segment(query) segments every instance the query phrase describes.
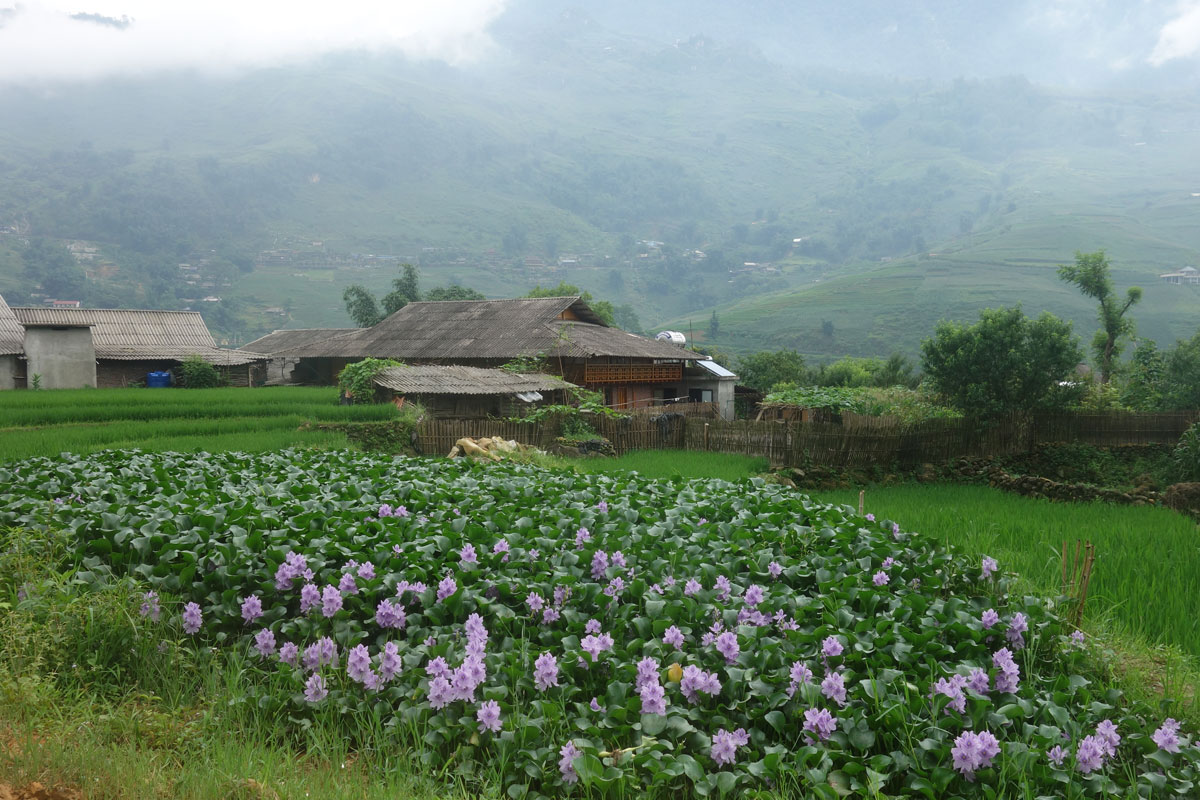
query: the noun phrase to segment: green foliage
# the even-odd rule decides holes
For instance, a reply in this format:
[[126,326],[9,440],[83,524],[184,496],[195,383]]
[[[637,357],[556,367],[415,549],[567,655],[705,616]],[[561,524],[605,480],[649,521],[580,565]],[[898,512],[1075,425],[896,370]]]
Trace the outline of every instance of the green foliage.
[[1142,298],[1142,290],[1138,287],[1130,287],[1123,302],[1115,296],[1115,289],[1111,277],[1111,266],[1104,251],[1100,250],[1093,253],[1076,252],[1076,263],[1072,265],[1059,265],[1058,274],[1061,279],[1078,287],[1083,294],[1099,302],[1098,316],[1101,326],[1093,341],[1093,346],[1101,371],[1101,383],[1108,383],[1114,371],[1114,365],[1122,349],[1122,338],[1132,334],[1134,330],[1133,320],[1125,318],[1127,311]]
[[1081,356],[1077,339],[1071,332],[1071,325],[1046,312],[1035,320],[1026,318],[1019,307],[1004,309],[988,309],[981,312],[979,322],[969,326],[944,320],[937,325],[934,336],[922,343],[922,367],[931,386],[951,404],[969,416],[982,417],[1060,405],[1066,401],[1059,383],[1068,379]]
[[902,386],[913,388],[919,383],[919,379],[913,374],[914,366],[911,360],[899,353],[893,353],[888,359],[872,358],[844,357],[827,365],[822,365],[812,372],[809,377],[811,383],[821,386],[840,386],[855,387],[872,386],[879,387]]
[[66,247],[55,241],[42,237],[33,237],[21,251],[21,256],[25,269],[25,279],[32,285],[39,285],[46,294],[53,298],[66,299],[84,299],[88,290],[86,276],[83,269],[78,265],[74,256]]
[[204,360],[198,355],[193,355],[185,359],[178,367],[179,385],[188,389],[209,389],[218,387],[223,384],[223,378],[215,366]]
[[402,308],[409,303],[421,300],[419,285],[419,279],[416,267],[410,263],[401,264],[401,275],[393,280],[392,284],[393,288],[382,300],[383,317],[389,316]]
[[1200,481],[1200,423],[1191,425],[1180,439],[1173,452],[1173,460],[1179,480],[1190,482]]
[[472,288],[461,286],[455,282],[445,287],[436,287],[425,294],[424,301],[460,301],[487,300],[486,296]]
[[607,325],[615,326],[615,310],[611,301],[595,299],[590,292],[582,290],[578,286],[562,281],[557,286],[548,288],[537,286],[524,296],[530,298],[579,296]]
[[343,396],[351,397],[357,402],[372,402],[375,393],[374,379],[379,372],[389,367],[399,367],[406,366],[401,362],[391,359],[366,358],[345,366],[338,375],[338,387]]
[[374,296],[362,286],[355,284],[347,287],[343,293],[343,300],[348,314],[358,327],[363,328],[372,327],[383,319],[383,315]]
[[29,384],[29,389],[34,390],[40,390],[42,387],[42,377],[40,373],[34,373],[31,378]]
[[1185,410],[1200,409],[1200,331],[1190,339],[1178,341],[1165,355],[1165,366],[1162,384],[1162,406],[1169,410]]
[[1087,380],[1084,384],[1084,390],[1077,402],[1077,408],[1086,412],[1116,411],[1131,410],[1124,404],[1120,388],[1114,383],[1097,383]]
[[744,356],[738,359],[736,369],[740,383],[763,392],[768,391],[778,383],[798,384],[804,382],[806,375],[804,359],[797,351],[789,349],[782,349],[775,351],[762,351]]
[[510,373],[519,374],[545,373],[551,368],[544,354],[540,353],[532,356],[520,356],[500,366],[499,369]]
[[1165,357],[1153,340],[1144,339],[1139,342],[1124,372],[1124,380],[1121,390],[1121,403],[1128,408],[1139,411],[1157,411],[1163,405],[1164,379],[1166,371]]
[[803,408],[828,409],[838,412],[844,411],[873,416],[896,416],[906,423],[913,423],[931,419],[960,418],[962,413],[954,409],[938,405],[930,398],[915,390],[897,387],[829,387],[799,386],[783,383],[776,385],[764,399],[764,403],[793,406]]

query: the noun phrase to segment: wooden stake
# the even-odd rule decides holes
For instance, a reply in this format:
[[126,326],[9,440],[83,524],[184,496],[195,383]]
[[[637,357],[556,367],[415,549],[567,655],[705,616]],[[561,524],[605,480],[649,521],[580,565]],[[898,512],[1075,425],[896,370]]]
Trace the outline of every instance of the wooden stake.
[[858,512],[861,517],[864,512],[865,489],[862,490],[860,490],[859,497],[859,501]]

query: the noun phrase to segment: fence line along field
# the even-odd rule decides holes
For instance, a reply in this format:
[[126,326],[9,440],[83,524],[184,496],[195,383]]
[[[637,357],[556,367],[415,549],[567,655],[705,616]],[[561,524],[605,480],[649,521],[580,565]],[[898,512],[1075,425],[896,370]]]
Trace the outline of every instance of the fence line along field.
[[143,389],[0,392],[0,460],[16,459],[61,452],[90,453],[100,449],[135,448],[158,451],[274,450],[294,446],[345,447],[349,444],[343,433],[300,429],[304,422],[378,421],[396,418],[397,412],[391,404],[338,406],[335,389],[315,387],[266,387],[257,389],[233,388],[191,390]]

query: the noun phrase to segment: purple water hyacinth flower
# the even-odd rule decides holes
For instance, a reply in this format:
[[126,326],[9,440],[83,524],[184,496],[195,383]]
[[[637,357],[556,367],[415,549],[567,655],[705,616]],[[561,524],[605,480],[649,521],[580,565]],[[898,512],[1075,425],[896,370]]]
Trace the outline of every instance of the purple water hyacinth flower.
[[716,637],[715,644],[717,649],[725,658],[727,664],[731,664],[735,663],[740,652],[739,644],[736,633],[727,630]]
[[409,512],[405,505],[400,505],[394,508],[393,515],[395,517],[399,517],[401,518],[409,516]]
[[641,714],[666,715],[665,689],[657,683],[643,685],[638,691],[642,700],[641,709]]
[[293,642],[286,642],[279,649],[279,661],[294,667],[298,665],[299,661],[299,646]]
[[695,665],[684,666],[680,686],[680,690],[688,701],[693,704],[697,702],[701,692],[710,695],[716,695],[721,691],[721,685],[716,672],[706,673]]
[[978,732],[966,731],[958,736],[951,751],[954,768],[960,771],[967,780],[973,781],[975,772],[980,769],[990,767],[993,760],[1000,752],[999,742],[988,730]]
[[256,633],[254,646],[258,653],[263,657],[268,657],[275,652],[276,646],[276,641],[274,633],[268,628],[263,628]]
[[1178,736],[1180,723],[1172,718],[1167,718],[1159,728],[1150,737],[1161,750],[1171,753],[1179,753],[1182,745],[1187,743]]
[[702,590],[702,586],[699,581],[693,578],[689,578],[686,582],[684,587],[683,594],[686,597],[693,596]]
[[749,743],[749,738],[745,730],[740,728],[732,733],[723,728],[712,736],[712,744],[710,755],[718,767],[734,763],[736,759],[736,749]]
[[768,572],[772,578],[777,578],[783,573],[783,568],[777,561],[771,561],[768,566]]
[[967,686],[973,691],[979,694],[987,694],[989,690],[989,677],[987,671],[981,668],[976,668],[971,671],[968,679]]
[[582,754],[571,740],[569,741],[559,750],[560,758],[558,765],[560,773],[564,782],[568,784],[573,784],[578,782],[579,778],[574,766],[574,760]]
[[881,587],[889,583],[890,578],[887,572],[881,570],[873,575],[872,579],[874,586]]
[[892,532],[894,540],[899,540],[901,534],[900,527],[898,523],[893,523]]
[[981,573],[981,578],[985,580],[990,579],[997,570],[998,568],[998,564],[996,560],[985,555],[982,560]]
[[348,676],[356,682],[363,683],[371,671],[371,658],[367,647],[362,644],[358,644],[348,652],[346,667]]
[[1027,618],[1023,613],[1017,612],[1013,616],[1009,623],[1008,629],[1006,633],[1006,639],[1013,645],[1014,649],[1021,650],[1024,646],[1024,641],[1023,634],[1028,631]]
[[[836,729],[837,720],[827,709],[809,708],[804,713],[804,723],[801,729],[807,733],[816,734],[816,741],[827,741]],[[811,742],[811,738],[805,737]]]
[[143,595],[143,601],[140,607],[139,612],[142,617],[147,617],[153,622],[159,622],[161,611],[159,597],[156,591],[150,590]]
[[477,688],[486,679],[486,668],[481,658],[474,656],[468,656],[458,668],[454,670],[451,679],[451,684],[454,691],[455,698],[468,702],[474,702],[474,694]]
[[1069,750],[1064,749],[1061,745],[1056,745],[1047,752],[1047,759],[1056,767],[1060,767],[1062,763],[1069,755]]
[[402,665],[398,645],[394,642],[387,642],[384,647],[380,657],[379,672],[383,681],[389,681],[400,672]]
[[663,634],[662,641],[666,644],[678,649],[682,648],[684,641],[684,636],[679,628],[672,624]]
[[402,605],[392,603],[390,599],[384,599],[377,607],[375,618],[376,623],[383,628],[403,629],[406,624],[406,614]]
[[436,602],[442,602],[454,594],[458,588],[456,581],[452,575],[447,575],[439,582],[436,595]]
[[324,679],[319,673],[313,673],[307,681],[304,694],[307,701],[313,704],[317,703],[327,697],[328,693]]
[[614,598],[624,590],[625,586],[624,580],[619,575],[611,580],[604,590],[604,593],[609,596]]
[[321,639],[305,648],[302,662],[305,669],[314,671],[325,665],[337,666],[337,646],[330,637],[322,637]]
[[375,569],[373,563],[369,562],[365,562],[359,566],[357,571],[358,577],[364,580],[373,580],[376,576]]
[[883,561],[882,566],[883,569],[889,569],[897,563],[894,557],[889,556]]
[[1019,666],[1014,662],[1011,651],[1006,648],[1002,648],[993,655],[993,664],[1001,673],[995,677],[994,683],[996,691],[1004,693],[1015,693],[1019,685]]
[[785,612],[779,608],[773,616],[774,621],[781,631],[798,630],[799,626],[795,619],[787,618]]
[[481,655],[485,649],[489,634],[484,624],[482,617],[477,613],[472,613],[463,625],[467,636],[468,644],[468,651],[474,650],[478,650],[477,655]]
[[538,560],[540,556],[540,550],[535,548],[529,550],[527,554],[529,560],[534,561]]
[[449,680],[452,674],[451,670],[443,657],[439,656],[432,659],[426,664],[425,671],[431,678],[436,677],[441,677]]
[[981,623],[984,630],[988,630],[998,624],[1000,620],[999,614],[993,609],[989,608],[981,614]]
[[586,527],[581,527],[576,532],[575,543],[576,549],[581,549],[585,543],[591,540],[591,535],[589,531]]
[[602,580],[608,567],[608,557],[605,551],[601,550],[597,550],[594,554],[591,563],[591,577],[595,580]]
[[674,587],[677,581],[673,576],[667,575],[663,580],[663,584],[669,588]]
[[594,696],[590,702],[589,706],[593,712],[602,713],[606,712],[606,707],[599,704],[597,698]]
[[482,702],[477,711],[476,718],[481,730],[486,730],[495,733],[499,732],[502,727],[499,703],[494,700],[490,700]]
[[585,633],[593,635],[601,633],[602,626],[598,619],[591,618],[585,624]]
[[707,647],[713,644],[717,636],[725,630],[722,623],[719,619],[710,627],[709,631],[702,636],[701,641],[702,646]]
[[304,614],[319,605],[321,601],[321,592],[315,584],[311,583],[305,583],[301,590],[300,603],[300,612]]
[[698,521],[699,526],[700,525],[704,525],[708,523],[708,519],[704,517],[701,517]]
[[461,563],[466,564],[471,564],[478,563],[477,553],[472,543],[467,543],[460,549],[459,554]]
[[951,700],[942,712],[949,714],[951,710],[961,713],[965,713],[965,704],[966,698],[962,690],[967,686],[967,678],[957,674],[946,678],[940,678],[934,682],[933,693],[945,696]]
[[827,674],[821,684],[821,690],[823,695],[827,698],[835,702],[840,706],[845,706],[847,693],[844,682],[844,676],[839,672],[834,671]]
[[419,581],[409,584],[408,588],[415,596],[423,593],[427,590],[427,585]]
[[[337,590],[344,595],[352,595],[358,593],[358,588],[353,572],[347,572],[342,575],[337,586]],[[329,589],[326,586],[326,591]]]
[[202,623],[202,613],[198,604],[194,602],[188,602],[185,607],[182,613],[183,626],[185,633],[194,635],[200,630]]
[[1098,736],[1085,736],[1079,743],[1076,753],[1076,768],[1083,774],[1088,774],[1103,767],[1106,749],[1105,744]]
[[867,521],[873,522],[875,521],[875,517],[873,513],[867,513],[865,517]]
[[338,587],[328,583],[324,588],[322,592],[322,615],[326,617],[333,617],[342,607],[343,603],[342,594]]
[[627,566],[626,558],[621,551],[617,551],[612,554],[611,562],[614,567],[625,569]]
[[545,601],[537,592],[530,592],[524,601],[532,613],[538,613],[545,605]]
[[1070,634],[1069,638],[1072,644],[1078,647],[1083,647],[1085,643],[1085,636],[1082,630],[1076,630]]
[[497,541],[493,546],[492,551],[493,554],[503,554],[506,560],[511,548],[507,540],[502,538]]
[[1097,726],[1096,735],[1103,743],[1105,748],[1105,757],[1110,758],[1115,757],[1121,738],[1117,731],[1117,726],[1110,720],[1102,720]]
[[263,615],[262,603],[260,598],[256,595],[251,595],[241,602],[241,614],[244,621],[247,625],[251,624]]
[[380,505],[377,514],[378,518],[383,519],[392,516],[393,512],[392,505],[385,503]]
[[422,643],[424,647],[429,648],[436,646],[437,641],[435,636],[428,636]]
[[717,577],[714,588],[718,591],[717,600],[724,602],[728,599],[732,590],[732,586],[728,578],[723,575]]
[[660,665],[658,661],[651,657],[645,657],[637,663],[637,675],[635,685],[639,689],[643,686],[651,684],[658,684],[660,679]]
[[604,500],[600,500],[596,506],[597,510],[601,513],[606,513],[609,511],[609,507],[608,503]]
[[813,675],[812,671],[802,662],[797,661],[792,664],[789,671],[790,682],[787,691],[788,697],[792,697],[802,684],[806,684],[811,682]]
[[744,599],[745,603],[750,606],[755,607],[763,601],[765,595],[762,587],[757,585],[752,585],[745,591]]
[[843,653],[844,647],[838,638],[834,636],[827,636],[822,643],[822,652],[825,657],[835,657],[839,656]]
[[557,687],[559,669],[556,657],[548,652],[544,652],[535,660],[534,682],[537,689],[543,692],[552,687]]
[[542,618],[542,622],[544,625],[548,625],[552,624],[560,619],[561,613],[556,607],[548,606],[543,611]]
[[429,683],[427,699],[431,707],[435,710],[440,710],[454,700],[454,691],[449,681],[444,677],[434,677]]
[[285,561],[278,566],[275,575],[275,585],[278,590],[285,591],[290,589],[295,578],[302,576],[308,568],[304,555],[294,551],[285,554]]
[[553,593],[553,599],[554,605],[559,607],[563,606],[570,595],[570,588],[566,586],[556,586]]

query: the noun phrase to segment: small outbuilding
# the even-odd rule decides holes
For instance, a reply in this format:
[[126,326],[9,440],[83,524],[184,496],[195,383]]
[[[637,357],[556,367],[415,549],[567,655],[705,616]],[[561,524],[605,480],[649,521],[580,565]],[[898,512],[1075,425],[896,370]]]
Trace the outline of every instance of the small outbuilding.
[[564,404],[568,402],[570,390],[577,387],[555,376],[539,373],[514,373],[503,370],[461,366],[413,365],[386,368],[376,375],[377,399],[402,405],[407,402],[419,402],[433,417],[474,418],[519,416],[526,410],[545,404]]

